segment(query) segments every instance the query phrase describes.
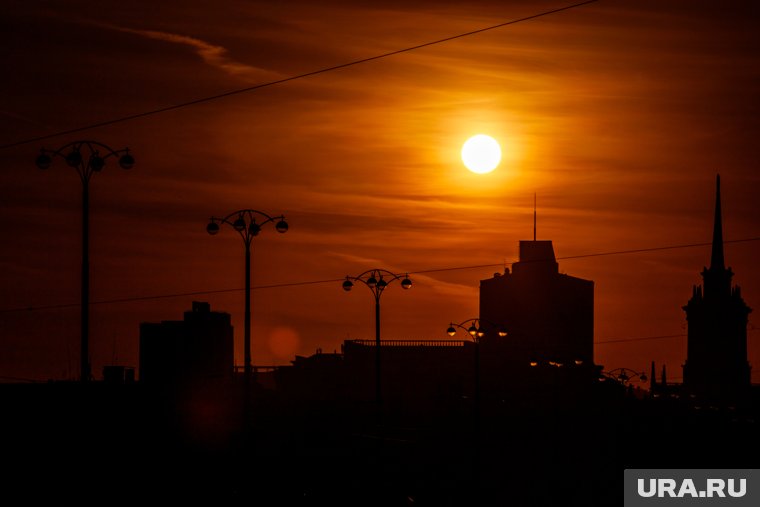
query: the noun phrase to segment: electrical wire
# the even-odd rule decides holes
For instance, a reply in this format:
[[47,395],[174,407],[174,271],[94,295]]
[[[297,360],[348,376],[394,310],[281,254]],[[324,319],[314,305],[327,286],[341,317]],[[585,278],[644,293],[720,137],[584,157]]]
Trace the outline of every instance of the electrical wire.
[[[664,335],[641,337],[628,338],[620,339],[614,339],[599,341],[594,341],[594,345],[603,344],[633,342],[648,340],[654,340],[674,338],[683,338],[689,336],[683,332],[682,334]],[[756,332],[759,328],[754,327],[750,323],[746,333]]]
[[486,27],[428,42],[352,61],[247,87],[233,90],[155,109],[106,120],[100,122],[25,139],[0,145],[0,150],[49,139],[60,136],[84,131],[155,115],[212,101],[261,89],[358,65],[386,58],[478,34],[580,7],[600,0],[588,0],[582,2],[566,6]]
[[[243,291],[245,288],[228,288],[163,294],[128,297],[91,301],[90,305],[101,305],[144,301],[201,295],[226,293]],[[557,257],[557,260],[571,260],[585,258],[641,253],[698,247],[711,245],[710,242],[657,247],[593,253],[561,257]],[[261,290],[342,282],[344,277],[327,279],[289,282],[253,286],[251,290]],[[409,275],[437,273],[462,270],[501,267],[506,264],[502,262],[497,264],[484,264],[410,271]],[[56,304],[0,309],[0,314],[5,313],[28,311],[63,309],[81,306],[79,303]],[[725,240],[723,244],[734,243],[742,243],[759,241],[760,237],[754,237],[732,240]],[[510,265],[515,263],[509,261]]]
[[595,345],[602,344],[616,343],[631,342],[647,340],[654,340],[672,338],[678,338],[687,337],[687,334],[683,333],[682,334],[666,335],[653,336],[643,337],[627,338],[619,339],[614,339],[599,341],[594,342]]

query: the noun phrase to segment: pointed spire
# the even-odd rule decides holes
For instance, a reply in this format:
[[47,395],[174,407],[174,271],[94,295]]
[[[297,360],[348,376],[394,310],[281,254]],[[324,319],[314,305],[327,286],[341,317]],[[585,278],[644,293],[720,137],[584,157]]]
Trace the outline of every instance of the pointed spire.
[[721,210],[720,189],[720,177],[718,173],[716,180],[716,191],[715,212],[711,259],[710,268],[712,270],[724,270],[725,268],[723,249],[722,218]]

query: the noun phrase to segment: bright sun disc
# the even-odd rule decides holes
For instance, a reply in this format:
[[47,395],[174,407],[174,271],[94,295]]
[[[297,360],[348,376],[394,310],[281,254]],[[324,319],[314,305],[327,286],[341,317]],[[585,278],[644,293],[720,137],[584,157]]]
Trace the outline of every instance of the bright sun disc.
[[488,173],[494,170],[498,165],[501,159],[501,150],[497,141],[493,138],[487,135],[479,134],[468,139],[464,144],[462,148],[461,155],[464,165],[473,173],[482,174]]

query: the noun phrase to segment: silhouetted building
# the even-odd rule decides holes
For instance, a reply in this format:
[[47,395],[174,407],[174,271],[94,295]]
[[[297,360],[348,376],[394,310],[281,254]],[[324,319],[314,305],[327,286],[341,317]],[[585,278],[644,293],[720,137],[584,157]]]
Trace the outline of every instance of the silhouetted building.
[[[491,279],[481,281],[479,326],[485,333],[478,345],[465,333],[467,340],[387,340],[381,341],[381,386],[385,412],[432,411],[469,404],[476,395],[482,398],[483,409],[500,404],[522,402],[529,398],[539,406],[559,405],[561,391],[563,399],[578,399],[588,395],[597,381],[601,369],[593,363],[593,282],[559,273],[551,241],[520,241],[520,261],[514,264],[512,273],[497,274]],[[374,399],[376,344],[370,340],[349,340],[343,343],[342,354],[297,357],[292,366],[279,369],[278,387],[293,398],[330,399],[342,398],[359,402]],[[507,336],[499,336],[501,330],[507,330]]]
[[176,384],[197,383],[215,379],[230,379],[233,373],[233,331],[229,313],[211,312],[209,303],[201,302],[193,302],[191,311],[185,312],[183,321],[163,321],[159,323],[140,323],[139,377],[141,382],[152,384]]
[[297,355],[290,366],[279,366],[275,371],[276,388],[286,393],[291,398],[299,400],[306,400],[329,401],[340,400],[346,397],[346,387],[343,354],[335,353],[322,353],[321,349],[317,349],[316,354],[309,356],[303,356]]
[[[473,388],[474,343],[458,340],[382,340],[381,351],[383,364],[381,385],[386,412],[415,413],[430,411],[459,399],[464,392],[471,393]],[[307,357],[297,356],[290,366],[277,368],[277,388],[291,399],[325,402],[344,401],[373,408],[375,401],[375,360],[376,342],[372,340],[346,340],[341,347],[341,353],[324,353],[318,349],[317,353]]]
[[[382,386],[385,408],[397,412],[430,411],[451,403],[452,399],[461,398],[463,392],[471,393],[474,374],[472,370],[474,348],[472,342],[456,340],[382,340],[381,346],[382,370]],[[347,340],[343,345],[346,373],[352,381],[353,397],[366,399],[374,387],[374,363],[376,344],[373,340]]]
[[716,183],[716,202],[710,267],[702,270],[703,286],[693,286],[692,296],[687,305],[683,307],[686,313],[688,328],[687,360],[684,366],[684,387],[689,394],[710,400],[731,402],[743,398],[748,394],[750,386],[750,367],[747,357],[747,330],[748,314],[752,311],[742,299],[740,287],[731,285],[733,271],[725,267],[723,246],[720,189],[720,176]]
[[480,317],[482,321],[504,329],[508,332],[508,338],[499,338],[493,330],[483,337],[484,350],[496,343],[501,343],[504,350],[500,353],[521,364],[553,362],[564,365],[593,365],[594,306],[594,282],[559,273],[552,241],[519,241],[519,261],[513,264],[512,272],[497,273],[490,279],[480,281]]

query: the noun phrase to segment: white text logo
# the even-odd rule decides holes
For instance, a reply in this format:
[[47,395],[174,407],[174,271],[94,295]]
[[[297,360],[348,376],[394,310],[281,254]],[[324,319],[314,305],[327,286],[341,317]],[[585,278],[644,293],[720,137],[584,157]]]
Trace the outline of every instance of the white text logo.
[[638,478],[638,496],[646,498],[655,497],[664,498],[662,497],[681,498],[687,497],[698,498],[728,497],[738,498],[746,495],[746,479],[706,479],[706,488],[698,489],[693,480],[688,478],[682,480],[680,484],[675,479],[644,479]]

